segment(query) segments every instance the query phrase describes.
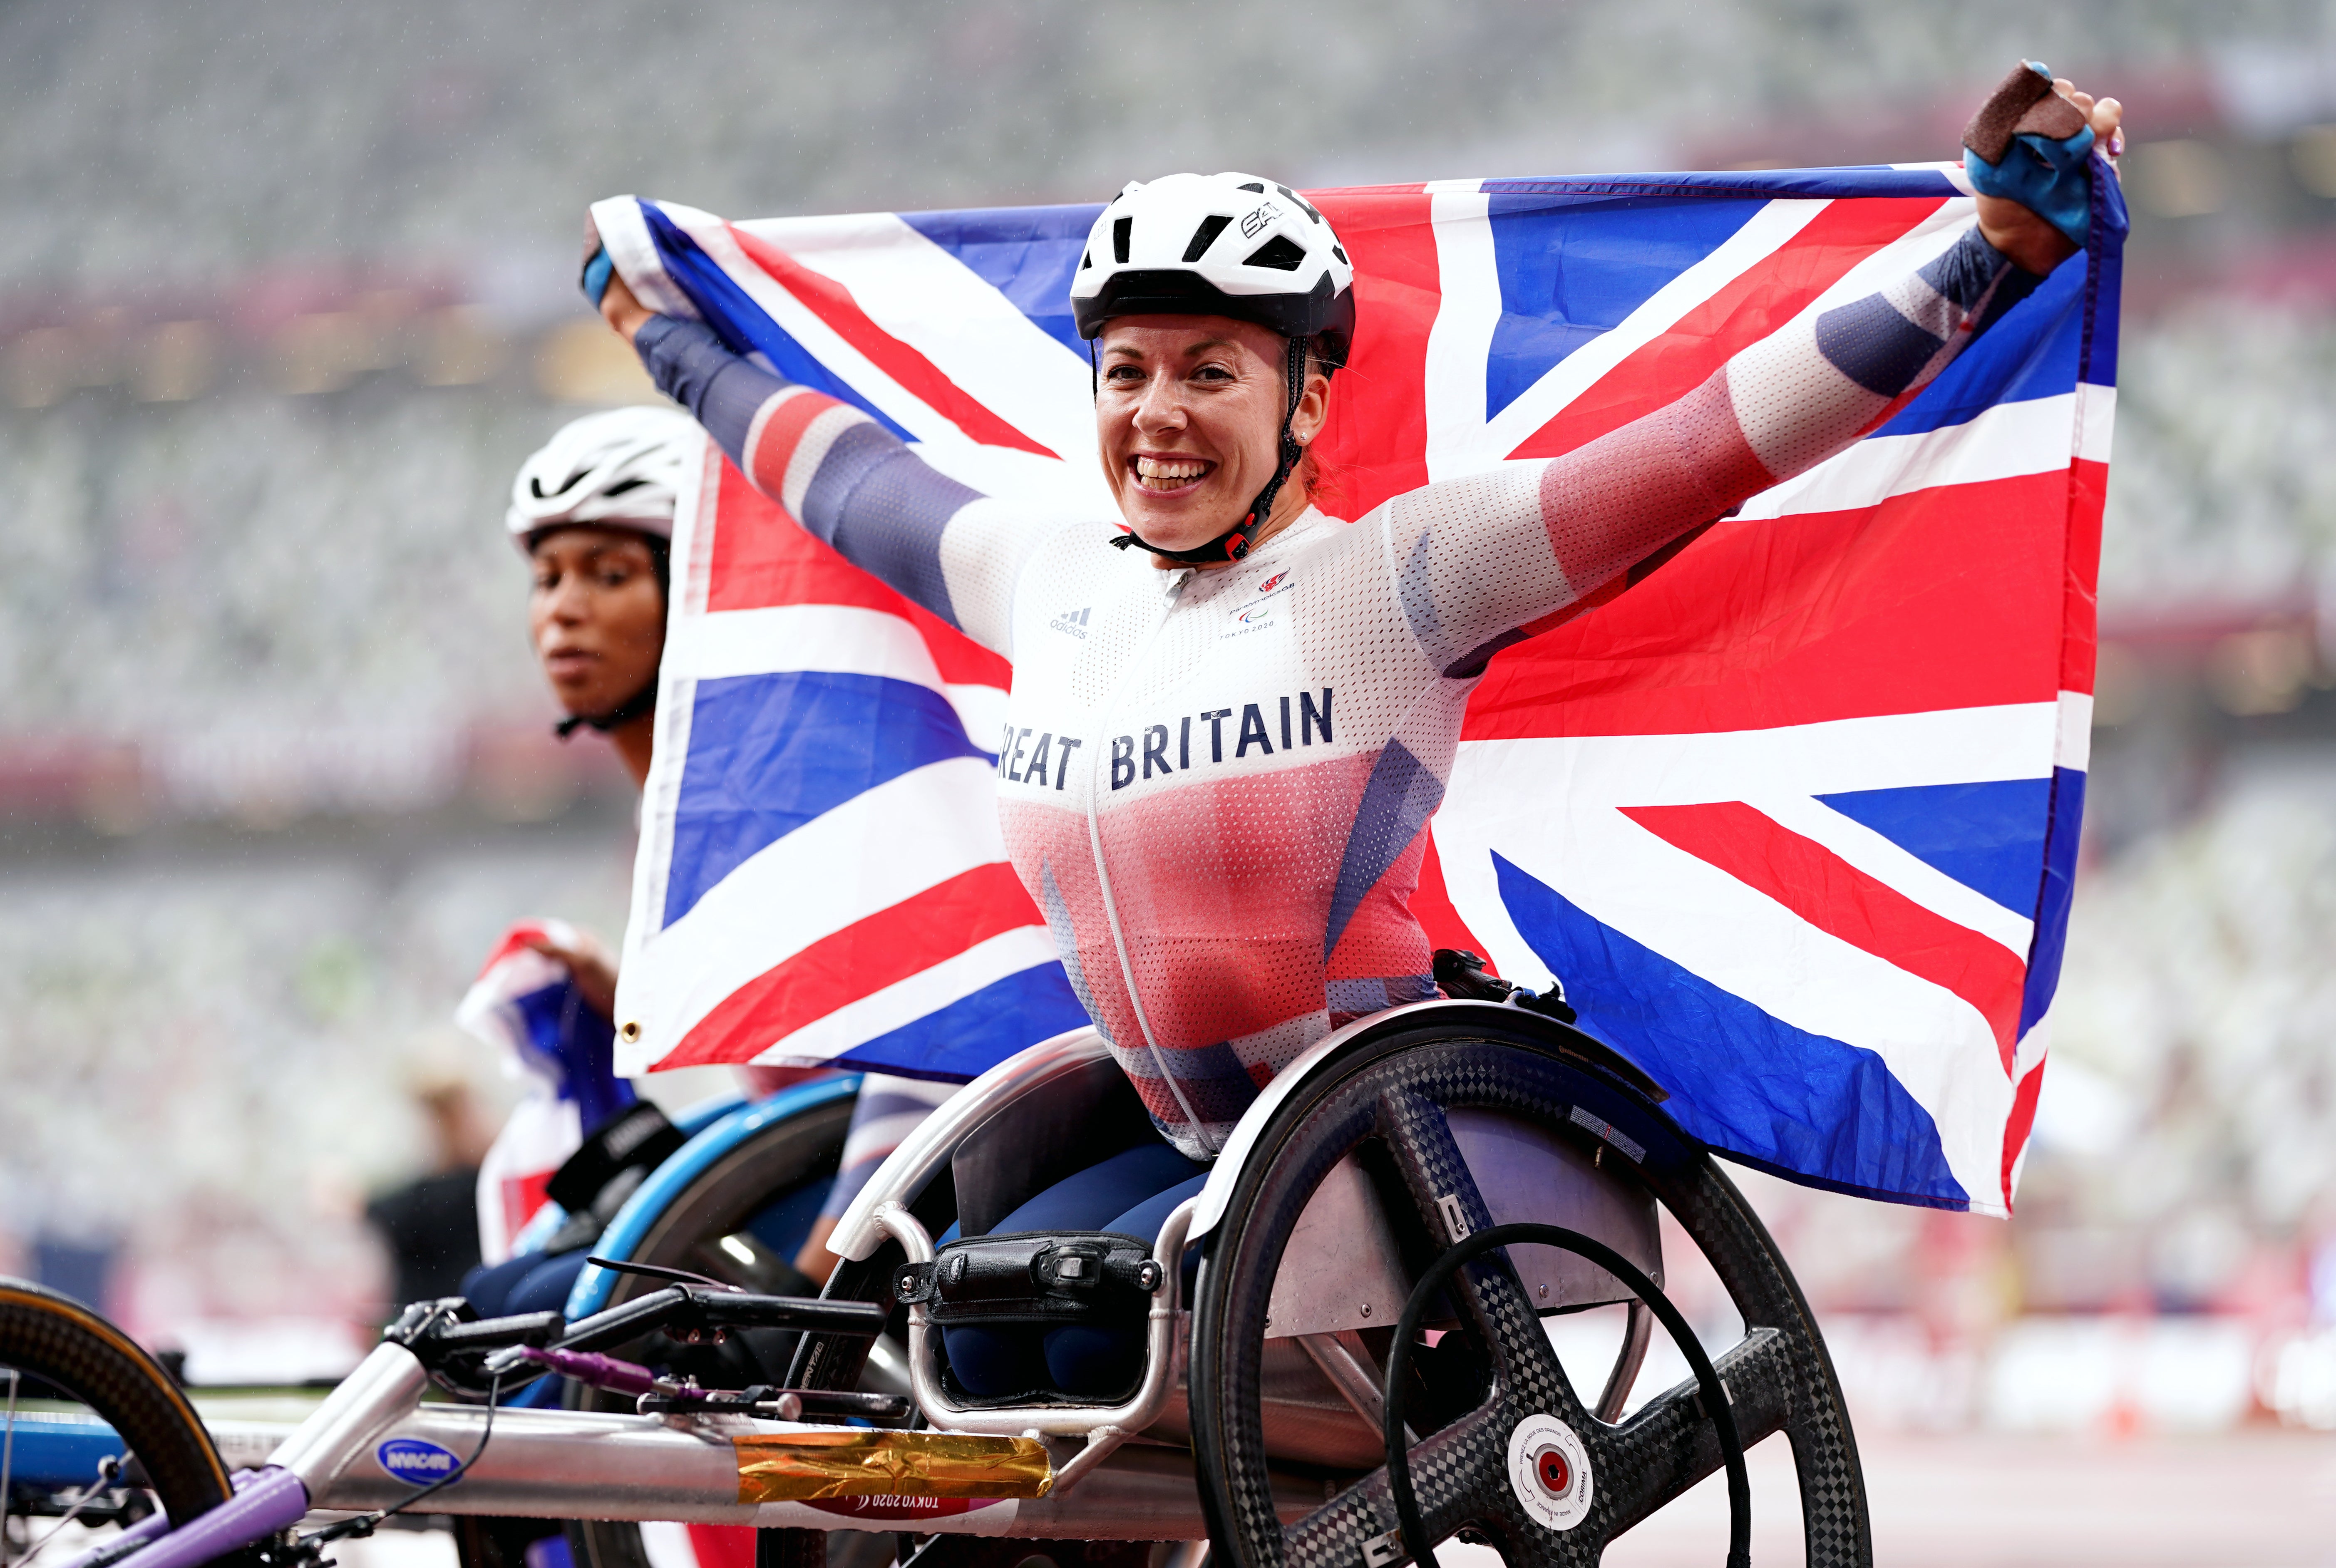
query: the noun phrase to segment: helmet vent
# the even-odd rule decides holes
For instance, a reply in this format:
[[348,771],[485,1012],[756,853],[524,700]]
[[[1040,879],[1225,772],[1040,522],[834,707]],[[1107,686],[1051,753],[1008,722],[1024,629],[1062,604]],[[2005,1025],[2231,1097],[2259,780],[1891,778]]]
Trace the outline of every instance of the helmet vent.
[[1183,262],[1189,264],[1199,260],[1231,220],[1229,215],[1212,215],[1202,219],[1196,229],[1183,256]]
[[1350,260],[1340,246],[1333,244],[1332,250],[1338,260],[1344,264],[1351,265]]
[[1114,225],[1114,248],[1115,262],[1124,265],[1129,258],[1133,221],[1133,216],[1117,219]]
[[1264,194],[1265,187],[1260,181],[1250,181],[1240,185],[1237,189],[1246,191],[1260,194]]
[[602,492],[605,496],[612,497],[627,493],[648,482],[646,479],[636,476],[620,481],[607,487]]
[[1093,264],[1091,252],[1087,252],[1082,258],[1081,270],[1092,268]]
[[1304,251],[1285,235],[1277,235],[1244,258],[1244,265],[1295,272],[1304,260]]

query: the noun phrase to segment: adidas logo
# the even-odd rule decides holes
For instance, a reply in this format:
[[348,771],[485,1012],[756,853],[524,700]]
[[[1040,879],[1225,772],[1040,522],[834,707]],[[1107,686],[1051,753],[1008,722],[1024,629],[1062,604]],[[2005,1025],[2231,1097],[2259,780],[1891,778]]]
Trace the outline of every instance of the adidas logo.
[[1051,629],[1084,639],[1087,634],[1087,625],[1092,607],[1083,607],[1074,611],[1066,611],[1056,617],[1049,624]]

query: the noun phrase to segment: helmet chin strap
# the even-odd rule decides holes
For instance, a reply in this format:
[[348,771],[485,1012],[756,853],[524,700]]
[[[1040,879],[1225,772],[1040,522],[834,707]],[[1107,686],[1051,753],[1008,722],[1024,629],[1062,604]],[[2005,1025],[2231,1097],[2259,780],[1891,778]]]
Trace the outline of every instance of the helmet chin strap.
[[1246,517],[1232,529],[1206,544],[1189,550],[1171,550],[1149,543],[1127,527],[1109,542],[1118,549],[1139,548],[1163,559],[1197,564],[1241,560],[1250,552],[1259,531],[1267,523],[1279,493],[1303,456],[1303,447],[1295,438],[1290,426],[1303,391],[1307,348],[1304,337],[1287,339],[1285,416],[1280,431],[1278,464],[1274,474],[1254,500]]
[[567,741],[579,727],[588,727],[603,734],[655,712],[657,695],[657,678],[654,674],[642,687],[612,709],[599,715],[571,715],[553,726],[558,739]]

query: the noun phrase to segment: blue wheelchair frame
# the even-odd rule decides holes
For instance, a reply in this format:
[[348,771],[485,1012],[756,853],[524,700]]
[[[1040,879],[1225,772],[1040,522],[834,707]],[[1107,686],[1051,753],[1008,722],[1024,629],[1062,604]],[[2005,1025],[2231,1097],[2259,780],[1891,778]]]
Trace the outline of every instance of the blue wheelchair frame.
[[[853,1075],[792,1086],[756,1103],[727,1098],[691,1109],[676,1124],[691,1135],[686,1144],[657,1168],[621,1206],[592,1249],[596,1256],[628,1261],[669,1204],[695,1180],[735,1148],[774,1125],[857,1094],[862,1077]],[[608,1306],[618,1277],[615,1271],[588,1264],[572,1288],[563,1310],[571,1322]]]

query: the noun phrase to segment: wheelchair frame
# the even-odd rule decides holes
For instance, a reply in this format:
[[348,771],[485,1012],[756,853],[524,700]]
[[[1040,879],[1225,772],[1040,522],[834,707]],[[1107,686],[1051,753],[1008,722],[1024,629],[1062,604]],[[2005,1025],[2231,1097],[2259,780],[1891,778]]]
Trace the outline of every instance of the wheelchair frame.
[[[1046,1404],[968,1409],[951,1400],[937,1372],[925,1305],[912,1302],[908,1312],[910,1385],[929,1430],[881,1429],[696,1408],[636,1415],[423,1403],[432,1370],[409,1345],[385,1341],[297,1428],[223,1426],[215,1438],[246,1455],[276,1438],[267,1460],[229,1501],[178,1529],[157,1516],[74,1568],[190,1568],[310,1521],[394,1507],[413,1499],[414,1480],[392,1467],[394,1455],[443,1455],[461,1479],[431,1495],[430,1513],[546,1518],[690,1522],[777,1529],[1136,1541],[1198,1540],[1210,1534],[1189,1451],[1128,1441],[1159,1420],[1179,1382],[1192,1314],[1180,1303],[1183,1252],[1218,1229],[1264,1130],[1291,1096],[1350,1055],[1400,1030],[1439,1022],[1514,1025],[1515,1010],[1497,1003],[1437,1001],[1388,1010],[1338,1029],[1281,1071],[1241,1118],[1201,1193],[1175,1208],[1162,1226],[1152,1254],[1164,1262],[1147,1315],[1146,1368],[1133,1397],[1114,1407]],[[933,1259],[933,1241],[910,1206],[966,1138],[1004,1105],[1106,1055],[1094,1029],[1080,1029],[1028,1048],[969,1084],[905,1140],[847,1210],[829,1245],[846,1261],[865,1264],[890,1241],[914,1264]],[[768,1304],[765,1326],[869,1335],[836,1321],[840,1309],[882,1317],[872,1305],[742,1297]],[[1273,1512],[1287,1524],[1324,1506],[1332,1490],[1324,1481],[1276,1467],[1268,1477]],[[1569,1029],[1572,1042],[1650,1112],[1663,1093],[1635,1065]],[[639,1331],[605,1321],[642,1307],[640,1301],[569,1325],[557,1344],[609,1344]],[[1338,1392],[1367,1420],[1377,1397],[1359,1367],[1320,1367]],[[588,1267],[572,1300],[606,1300],[608,1271]],[[1624,1351],[1634,1373],[1646,1339],[1635,1314]]]

